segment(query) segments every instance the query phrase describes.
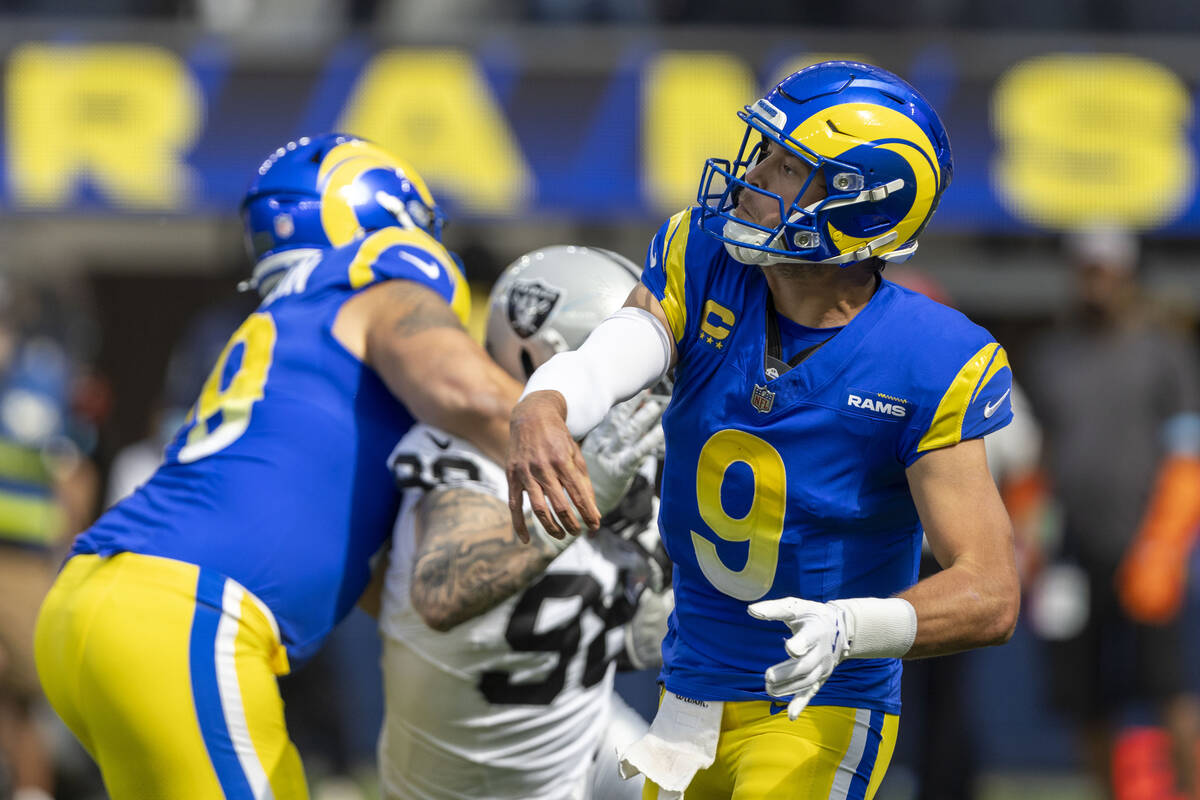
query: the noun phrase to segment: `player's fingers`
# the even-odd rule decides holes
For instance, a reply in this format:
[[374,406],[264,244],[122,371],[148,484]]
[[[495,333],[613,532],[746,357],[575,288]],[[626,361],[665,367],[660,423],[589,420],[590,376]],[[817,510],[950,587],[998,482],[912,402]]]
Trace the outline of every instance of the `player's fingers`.
[[621,469],[627,469],[639,464],[651,455],[661,451],[664,445],[665,435],[661,427],[657,427],[644,436],[621,456]]
[[544,529],[552,538],[561,539],[567,534],[559,524],[557,512],[553,510],[549,492],[543,490],[540,484],[532,484],[528,490],[530,501],[530,509]]
[[785,641],[785,648],[788,654],[794,659],[802,659],[812,654],[819,641],[819,638],[804,630],[802,626],[796,634]]
[[637,408],[641,401],[640,395],[636,395],[630,399],[617,404],[610,410],[611,420],[620,427],[624,427],[634,415]]
[[566,502],[562,487],[559,483],[553,469],[548,470],[537,467],[531,470],[533,478],[526,487],[529,497],[530,509],[547,533],[556,538],[564,538],[566,531],[559,521],[570,518],[566,511]]
[[[811,690],[812,685],[822,682],[818,674],[810,671],[800,671],[786,679],[765,680],[764,684],[769,695],[782,698],[791,696]],[[796,669],[795,665],[792,665],[791,669]]]
[[561,485],[556,483],[544,491],[546,500],[552,511],[555,528],[552,533],[557,539],[569,534],[577,534],[580,529],[580,524],[566,489]]
[[645,401],[633,414],[630,420],[630,427],[637,435],[641,435],[652,428],[659,421],[667,405],[658,400],[651,398]]
[[599,529],[600,515],[595,503],[593,490],[585,469],[563,480],[563,488],[572,512],[572,522],[576,524],[572,531],[579,532],[582,526],[592,530]]
[[586,463],[578,446],[571,441],[572,452],[565,458],[551,460],[549,469],[537,475],[547,502],[553,510],[559,529],[577,535],[589,521],[584,507],[590,504],[595,516],[595,525],[598,529],[599,515],[595,510],[590,481],[587,475]]
[[812,652],[803,658],[790,657],[771,666],[764,674],[768,682],[790,694],[796,687],[796,682],[808,682],[809,676],[815,672],[820,661],[820,652]]
[[768,695],[778,698],[785,698],[794,696],[796,693],[802,691],[812,683],[811,678],[802,678],[798,677],[785,681],[763,681]]
[[795,721],[800,715],[810,701],[820,688],[820,683],[814,685],[809,689],[796,695],[788,704],[788,715],[790,721]]
[[578,445],[574,454],[574,461],[575,469],[568,474],[564,475],[563,486],[570,501],[581,518],[583,525],[592,530],[599,530],[601,516],[596,505],[594,491],[589,475],[587,464]]
[[797,604],[798,598],[784,597],[770,600],[760,601],[747,606],[747,610],[750,615],[763,620],[776,620],[790,623],[798,614]]
[[788,690],[790,685],[799,679],[795,663],[789,660],[772,665],[764,672],[764,682],[767,692],[773,696],[783,696],[793,693]]
[[508,482],[509,497],[508,503],[514,532],[523,543],[529,543],[530,535],[525,522],[524,503],[524,491],[516,480],[510,478]]
[[[524,543],[531,541],[526,519],[527,512],[531,511],[536,515],[538,508],[545,509],[546,505],[540,488],[530,473],[528,467],[521,464],[511,464],[506,471],[509,495],[508,502],[513,529]],[[528,506],[524,498],[528,492]]]

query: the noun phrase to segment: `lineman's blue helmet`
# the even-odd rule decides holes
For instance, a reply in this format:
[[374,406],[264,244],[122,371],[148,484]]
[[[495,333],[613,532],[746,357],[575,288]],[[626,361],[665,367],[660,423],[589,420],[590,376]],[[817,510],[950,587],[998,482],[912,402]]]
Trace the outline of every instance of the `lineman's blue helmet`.
[[[929,103],[908,83],[884,69],[854,62],[834,61],[812,65],[784,79],[769,94],[738,113],[747,126],[736,160],[708,159],[697,195],[703,218],[723,218],[723,227],[704,227],[724,243],[732,256],[743,263],[814,262],[846,265],[874,257],[889,261],[906,261],[917,249],[917,237],[928,222],[952,176],[952,157],[946,129]],[[767,139],[811,165],[812,172],[797,197],[781,197],[746,182],[746,172],[754,166]],[[780,223],[774,229],[733,216],[739,192],[757,192],[780,204]],[[805,208],[797,202],[819,171],[825,179],[828,195]]]
[[351,135],[337,133],[311,138],[301,138],[275,150],[262,164],[244,197],[241,207],[249,247],[257,260],[291,249],[341,246],[376,230],[393,226],[418,227],[440,241],[444,217],[423,179],[408,165],[377,145]]

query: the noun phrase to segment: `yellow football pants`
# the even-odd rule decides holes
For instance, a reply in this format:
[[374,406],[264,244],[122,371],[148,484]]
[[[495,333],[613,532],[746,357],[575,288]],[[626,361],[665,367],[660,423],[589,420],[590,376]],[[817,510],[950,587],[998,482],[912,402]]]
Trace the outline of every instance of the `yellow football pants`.
[[[872,800],[885,774],[895,746],[899,717],[882,712],[838,706],[808,706],[794,723],[788,719],[785,703],[755,702],[725,702],[716,756],[713,765],[697,773],[684,794],[687,800]],[[643,792],[643,800],[658,800],[658,787],[647,780]]]
[[299,756],[287,733],[276,677],[289,669],[273,616],[261,602],[237,583],[193,564],[124,552],[109,558],[81,554],[68,560],[43,604],[35,633],[35,653],[39,678],[51,705],[99,764],[107,790],[114,800],[273,798],[280,800],[309,797]]

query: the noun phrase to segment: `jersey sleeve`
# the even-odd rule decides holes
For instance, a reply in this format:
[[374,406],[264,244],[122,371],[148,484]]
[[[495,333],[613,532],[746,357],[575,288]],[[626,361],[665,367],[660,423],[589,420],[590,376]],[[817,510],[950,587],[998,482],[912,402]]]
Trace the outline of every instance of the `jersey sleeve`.
[[467,441],[425,424],[416,424],[402,438],[389,456],[388,465],[400,490],[427,493],[444,488],[466,488],[507,500],[507,483],[503,468],[483,454]]
[[1006,352],[996,341],[990,341],[965,360],[940,391],[931,397],[932,414],[921,415],[924,424],[909,432],[902,445],[901,458],[907,467],[927,452],[956,444],[964,440],[982,437],[1007,425],[1013,418],[1011,397],[1012,373]]
[[410,280],[432,289],[445,299],[464,326],[470,313],[470,290],[456,258],[430,235],[417,228],[390,227],[375,232],[363,239],[348,265],[348,277],[351,289],[358,290],[378,282],[395,279]]
[[704,271],[711,254],[711,241],[699,227],[698,221],[694,216],[695,208],[688,208],[669,219],[658,231],[650,244],[641,280],[659,302],[666,316],[680,356],[695,337],[700,315],[690,304],[694,304],[702,293],[697,287],[704,281]]

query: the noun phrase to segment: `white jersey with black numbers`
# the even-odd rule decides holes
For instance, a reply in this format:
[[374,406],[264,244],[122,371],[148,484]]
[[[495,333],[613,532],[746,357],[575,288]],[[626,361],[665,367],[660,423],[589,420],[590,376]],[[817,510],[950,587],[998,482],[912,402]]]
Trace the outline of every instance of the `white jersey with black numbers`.
[[614,660],[623,650],[624,625],[633,614],[633,602],[625,594],[625,568],[634,557],[627,544],[612,534],[582,537],[554,560],[526,589],[481,615],[443,633],[430,629],[410,604],[409,593],[414,554],[414,507],[425,494],[445,486],[468,487],[507,502],[507,485],[503,469],[465,441],[420,423],[403,438],[388,460],[405,495],[395,527],[380,619],[383,637],[387,711],[378,751],[385,797],[439,800],[446,798],[589,798],[591,774],[610,728]]

